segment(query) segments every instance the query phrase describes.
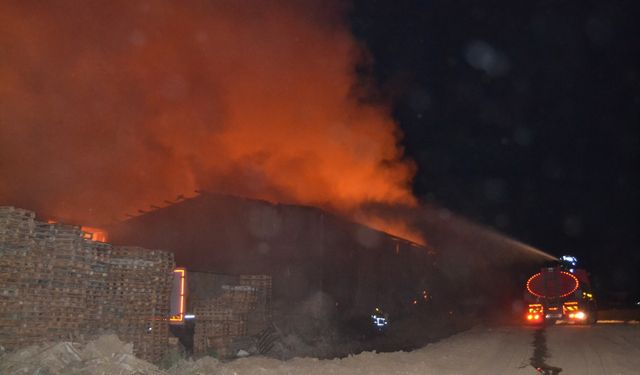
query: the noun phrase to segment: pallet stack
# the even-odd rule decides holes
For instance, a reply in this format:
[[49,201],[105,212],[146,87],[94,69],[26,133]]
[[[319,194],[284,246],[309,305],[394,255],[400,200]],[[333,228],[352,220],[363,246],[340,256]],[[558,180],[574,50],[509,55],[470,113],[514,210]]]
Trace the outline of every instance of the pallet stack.
[[230,327],[232,324],[234,330],[240,329],[244,331],[243,327],[237,328],[243,323],[231,323],[234,322],[242,322],[241,317],[234,313],[229,304],[221,301],[217,298],[200,301],[194,308],[194,313],[197,319],[194,331],[193,351],[197,354],[208,354],[217,356],[223,358],[229,356],[228,347],[234,334],[244,334],[244,332],[231,332]]
[[[24,323],[30,312],[34,310],[29,301],[22,302],[26,296],[26,283],[30,282],[30,277],[24,272],[32,261],[30,251],[33,246],[32,238],[35,225],[35,213],[11,207],[0,207],[0,344],[9,350],[15,348],[32,343],[32,332]],[[26,329],[23,336],[20,332]]]
[[256,289],[256,307],[247,315],[247,334],[251,335],[255,335],[261,332],[268,327],[272,319],[271,299],[272,295],[272,278],[268,275],[241,275],[239,278],[240,285],[250,287]]
[[87,280],[90,276],[88,264],[92,261],[93,255],[82,248],[82,234],[78,227],[46,224],[35,221],[35,215],[31,212],[10,207],[0,207],[0,230],[3,234],[0,240],[1,261],[0,273],[10,278],[3,277],[2,287],[3,301],[0,315],[4,317],[2,323],[2,332],[8,336],[1,339],[4,345],[10,349],[39,342],[43,339],[55,340],[59,339],[76,340],[81,336],[86,307],[84,293]]
[[109,262],[111,255],[112,245],[107,243],[88,241],[84,241],[84,245],[88,251],[95,253],[94,261],[90,265],[90,276],[87,283],[85,292],[86,302],[86,315],[84,331],[99,334],[102,328],[106,333],[109,329],[105,324],[109,308],[113,304],[109,298],[108,292]]
[[173,253],[129,247],[113,247],[107,244],[92,241],[76,226],[37,222],[33,212],[10,207],[0,207],[0,345],[10,350],[47,340],[67,340],[80,341],[105,332],[115,332],[122,339],[133,343],[135,353],[145,360],[157,361],[167,352],[169,335],[168,328],[169,303],[172,272],[174,266]]
[[43,316],[34,316],[25,318],[27,322],[34,322],[39,321],[46,331],[45,335],[37,334],[51,340],[80,340],[84,334],[84,324],[87,319],[86,291],[88,283],[91,277],[90,266],[95,260],[96,252],[84,245],[83,233],[79,227],[69,225],[40,223],[36,222],[36,228],[34,235],[36,246],[32,247],[30,251],[32,262],[25,270],[25,275],[31,279],[23,301],[30,299],[32,304]]
[[136,247],[113,247],[108,262],[109,270],[106,282],[106,298],[110,303],[107,310],[102,312],[107,326],[117,333],[121,340],[134,343],[134,353],[139,357],[153,361],[160,360],[167,350],[169,338],[168,322],[172,276],[172,272],[175,267],[173,253]]
[[221,294],[217,297],[199,301],[194,307],[194,312],[197,320],[194,332],[194,353],[214,354],[222,359],[232,355],[229,347],[234,338],[246,336],[246,317],[248,312],[255,308],[256,302],[256,290],[250,287],[238,285],[223,285]]
[[266,319],[270,319],[271,277],[262,275],[244,275],[239,278],[240,285],[222,285],[222,292],[219,296],[199,301],[194,305],[194,313],[196,317],[196,322],[194,334],[194,353],[214,354],[222,359],[233,355],[230,350],[230,346],[235,339],[258,333],[264,328],[251,333],[248,329],[249,325],[253,321],[256,331],[257,322],[266,327]]

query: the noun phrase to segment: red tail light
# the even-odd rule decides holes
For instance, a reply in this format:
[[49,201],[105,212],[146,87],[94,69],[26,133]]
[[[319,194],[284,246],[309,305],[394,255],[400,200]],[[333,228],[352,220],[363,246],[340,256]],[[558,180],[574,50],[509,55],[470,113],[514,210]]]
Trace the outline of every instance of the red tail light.
[[540,304],[530,304],[528,307],[528,311],[526,316],[526,320],[529,322],[534,323],[541,321],[543,317],[543,306]]

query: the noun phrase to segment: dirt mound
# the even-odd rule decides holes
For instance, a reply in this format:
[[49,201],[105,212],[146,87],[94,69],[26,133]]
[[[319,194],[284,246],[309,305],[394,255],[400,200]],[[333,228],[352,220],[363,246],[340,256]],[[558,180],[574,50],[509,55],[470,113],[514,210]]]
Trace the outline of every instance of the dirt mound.
[[12,353],[8,353],[0,357],[0,373],[8,375],[40,374],[55,375],[80,374],[84,375],[93,374],[116,374],[163,375],[167,374],[155,366],[134,356],[132,344],[121,342],[116,335],[104,335],[84,345],[70,342],[48,343],[30,346]]

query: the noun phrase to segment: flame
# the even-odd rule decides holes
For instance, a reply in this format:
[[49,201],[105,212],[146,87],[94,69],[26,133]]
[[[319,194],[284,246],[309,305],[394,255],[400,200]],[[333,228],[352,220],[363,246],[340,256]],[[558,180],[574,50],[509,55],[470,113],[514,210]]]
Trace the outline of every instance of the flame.
[[[112,1],[81,4],[71,0],[58,2],[12,1],[0,3],[0,115],[0,179],[0,203],[23,206],[77,222],[106,223],[184,193],[202,189],[276,201],[314,205],[353,216],[360,206],[369,202],[416,205],[410,186],[416,168],[398,145],[402,137],[385,104],[364,104],[356,95],[362,77],[355,76],[355,64],[366,64],[365,53],[350,33],[340,2],[271,1],[253,2],[249,8],[235,1],[154,1],[150,2]],[[419,237],[399,223],[386,221],[384,217],[357,217],[358,221],[415,241]]]
[[85,226],[81,226],[81,230],[86,233],[89,234],[91,240],[98,242],[108,242],[108,233],[106,230],[98,228]]

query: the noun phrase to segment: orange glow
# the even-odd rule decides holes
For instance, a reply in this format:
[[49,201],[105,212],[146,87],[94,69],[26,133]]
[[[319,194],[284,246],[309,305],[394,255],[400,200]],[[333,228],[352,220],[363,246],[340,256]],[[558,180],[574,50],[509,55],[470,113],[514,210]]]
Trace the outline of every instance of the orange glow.
[[107,231],[103,230],[103,229],[85,226],[82,226],[81,229],[84,232],[90,235],[90,239],[97,242],[107,242],[108,240],[108,235]]
[[[363,212],[359,212],[354,219],[373,228],[381,231],[416,243],[423,246],[426,246],[426,241],[422,234],[411,228],[408,223],[401,220],[394,219],[378,216],[368,215]],[[400,247],[399,243],[396,243],[396,254],[400,254]]]
[[183,322],[184,320],[186,296],[185,294],[186,276],[186,270],[183,268],[176,268],[173,272],[179,274],[180,280],[180,285],[179,306],[179,310],[178,314],[170,317],[170,322]]
[[529,304],[528,308],[528,312],[531,313],[541,313],[543,312],[543,308],[542,304]]
[[280,202],[319,206],[389,233],[421,243],[423,239],[404,222],[390,220],[385,214],[362,215],[363,207],[371,203],[414,206],[418,203],[410,188],[416,168],[399,145],[402,135],[392,116],[389,103],[360,100],[371,97],[367,82],[353,72],[370,64],[367,54],[351,33],[343,2],[257,1],[246,7],[235,1],[172,1],[154,2],[117,1],[91,2],[91,6],[78,6],[74,0],[56,2],[0,1],[0,45],[4,46],[0,72],[0,102],[2,106],[0,149],[8,163],[0,163],[0,175],[12,184],[0,186],[0,202],[22,202],[38,211],[51,213],[74,222],[108,223],[198,189]]
[[541,319],[542,317],[543,312],[543,308],[542,304],[529,304],[528,307],[528,313],[525,318],[529,321],[537,321]]

